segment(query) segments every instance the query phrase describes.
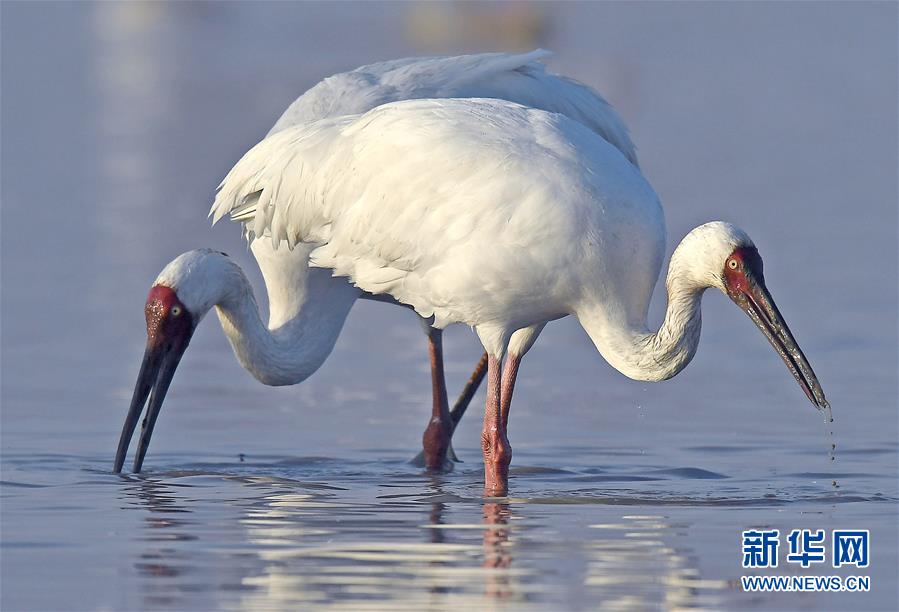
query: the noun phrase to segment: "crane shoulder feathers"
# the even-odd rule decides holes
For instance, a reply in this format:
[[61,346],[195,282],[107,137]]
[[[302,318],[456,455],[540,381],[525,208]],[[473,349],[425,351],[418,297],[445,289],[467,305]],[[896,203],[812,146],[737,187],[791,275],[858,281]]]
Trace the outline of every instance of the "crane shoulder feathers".
[[431,98],[497,98],[552,112],[561,113],[585,125],[620,150],[631,163],[637,164],[636,150],[625,125],[612,106],[592,88],[575,80],[549,72],[540,60],[552,54],[548,51],[537,49],[526,54],[492,53],[446,57],[406,58],[368,65],[328,77],[309,89],[289,106],[270,131],[269,136],[284,129],[330,117],[364,113],[380,105],[403,100]]
[[[618,150],[584,126],[563,116],[496,99],[405,100],[382,106],[360,116],[329,119],[281,131],[253,147],[224,178],[210,213],[216,221],[226,215],[243,223],[252,237],[270,239],[277,249],[303,243],[314,244],[309,263],[349,277],[360,288],[372,294],[388,293],[441,326],[460,319],[463,311],[486,320],[502,311],[509,300],[541,298],[555,314],[563,306],[551,304],[553,294],[565,295],[558,283],[575,281],[558,276],[557,268],[586,255],[601,225],[638,212],[653,223],[661,216],[655,195],[638,170]],[[506,283],[513,271],[502,269],[510,264],[528,271],[530,285],[512,289]]]

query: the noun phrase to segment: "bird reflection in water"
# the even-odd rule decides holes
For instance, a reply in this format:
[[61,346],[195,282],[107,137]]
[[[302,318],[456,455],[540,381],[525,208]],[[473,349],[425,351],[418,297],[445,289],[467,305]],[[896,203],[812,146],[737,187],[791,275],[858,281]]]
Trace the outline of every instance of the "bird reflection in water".
[[[123,505],[141,512],[138,553],[131,564],[140,580],[135,608],[160,607],[193,609],[209,603],[208,597],[234,599],[238,607],[253,609],[340,608],[394,609],[483,609],[532,602],[590,601],[601,607],[636,609],[722,607],[720,596],[728,586],[700,574],[695,554],[681,536],[691,526],[658,514],[623,514],[615,506],[593,505],[587,538],[542,527],[540,518],[549,512],[568,516],[574,523],[585,519],[577,505],[463,498],[439,481],[393,481],[379,485],[373,498],[361,490],[266,476],[224,476],[220,480],[183,473],[177,476],[124,478]],[[205,508],[197,493],[213,489],[227,492],[228,503]],[[561,584],[546,581],[549,574],[573,575],[579,576]]]
[[[510,568],[512,563],[510,532],[508,524],[512,512],[509,503],[486,503],[482,506],[485,526],[483,537],[484,554],[483,567],[498,570],[506,570]],[[489,597],[506,599],[513,595],[513,589],[507,572],[503,571],[485,572],[485,595]]]
[[143,510],[150,513],[143,518],[143,528],[137,539],[148,543],[133,565],[138,574],[148,579],[142,583],[144,588],[143,601],[146,606],[175,605],[179,603],[178,594],[185,590],[185,585],[177,584],[185,573],[189,553],[178,549],[182,543],[197,540],[198,536],[190,532],[194,522],[178,515],[191,513],[176,493],[174,487],[153,478],[128,478],[130,484],[123,489],[123,497],[129,507]]
[[[508,570],[512,562],[509,522],[512,513],[509,503],[483,503],[483,560],[481,566],[487,570]],[[460,526],[445,523],[444,516],[448,506],[442,502],[433,502],[430,508],[427,541],[433,544],[449,544],[453,542],[447,537],[447,532]],[[487,571],[483,573],[484,579],[484,595],[489,598],[507,599],[513,596],[514,592],[507,571]],[[435,583],[429,589],[430,594],[451,593],[454,589],[444,583]],[[451,563],[436,558],[428,564],[432,567],[450,567]],[[460,585],[455,585],[457,590]]]
[[[428,541],[433,544],[443,544],[447,542],[445,530],[437,527],[444,524],[444,514],[446,510],[446,504],[442,502],[436,502],[431,504],[431,509],[429,515],[429,524],[435,528],[427,529]],[[444,594],[449,592],[449,587],[444,584],[436,583],[429,587],[430,594]],[[429,567],[437,569],[448,564],[444,561],[436,559],[429,562]]]
[[[443,517],[446,508],[446,504],[441,502],[431,503],[431,510],[429,516],[429,524],[435,527],[444,524]],[[447,540],[443,529],[434,528],[428,530],[429,542],[437,544],[443,543]]]

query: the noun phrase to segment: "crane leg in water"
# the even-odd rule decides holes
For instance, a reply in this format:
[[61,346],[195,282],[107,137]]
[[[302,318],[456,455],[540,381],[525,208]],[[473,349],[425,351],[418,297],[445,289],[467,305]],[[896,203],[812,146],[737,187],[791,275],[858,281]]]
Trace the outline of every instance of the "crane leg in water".
[[[507,435],[505,420],[503,416],[502,369],[502,359],[490,354],[488,360],[487,387],[487,396],[483,428],[481,440],[485,467],[485,496],[506,496],[508,489],[508,474],[512,456],[512,450]],[[510,402],[512,387],[510,383],[507,395]]]
[[[458,397],[453,407],[449,412],[451,422],[449,431],[450,439],[461,418],[465,413],[487,372],[487,365],[488,357],[486,351],[480,359],[467,383]],[[436,412],[432,410],[432,420],[429,424],[423,437],[424,450],[411,460],[411,464],[422,466],[427,465],[425,457],[429,447],[429,432]],[[445,467],[447,458],[455,462],[462,462],[456,456],[450,443],[441,462]],[[432,381],[437,379],[437,373],[432,370]],[[437,459],[432,459],[432,465],[438,465]],[[436,451],[430,451],[433,455]]]
[[422,437],[424,464],[429,471],[443,470],[446,461],[453,429],[448,403],[444,371],[442,340],[442,330],[429,327],[428,332],[428,338],[432,388],[432,410],[431,417]]
[[[414,465],[426,467],[430,471],[439,471],[450,467],[448,460],[460,463],[451,446],[451,438],[456,427],[464,414],[487,371],[487,354],[484,353],[451,410],[448,410],[448,403],[444,371],[442,337],[442,330],[431,327],[431,320],[419,317],[419,321],[428,338],[432,388],[432,414],[423,435],[423,450],[409,462]],[[412,310],[411,306],[398,302],[388,295],[363,293],[361,299],[404,306]]]

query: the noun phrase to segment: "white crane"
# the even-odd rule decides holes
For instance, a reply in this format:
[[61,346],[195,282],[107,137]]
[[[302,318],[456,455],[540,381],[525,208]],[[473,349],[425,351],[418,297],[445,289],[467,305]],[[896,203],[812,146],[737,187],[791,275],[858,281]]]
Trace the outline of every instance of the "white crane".
[[[473,326],[488,355],[487,398],[482,437],[486,495],[506,494],[511,450],[506,431],[516,371],[524,353],[511,350],[512,335],[570,314],[576,317],[604,358],[622,373],[637,380],[658,381],[675,376],[693,357],[699,340],[701,296],[707,288],[719,288],[754,320],[815,406],[828,407],[822,388],[766,289],[759,254],[745,232],[725,222],[710,222],[691,231],[673,252],[667,277],[668,309],[659,331],[647,327],[648,304],[662,263],[666,236],[662,208],[651,186],[621,152],[581,124],[566,117],[500,100],[451,99],[407,101],[383,105],[363,115],[331,119],[282,131],[256,145],[235,165],[223,182],[212,209],[216,220],[228,214],[278,249],[307,251],[311,264],[348,277],[354,286],[336,284],[338,314],[324,315],[325,322],[341,319],[361,291],[392,296],[441,328],[456,322]],[[228,258],[207,251],[174,261],[163,273],[148,305],[149,349],[138,385],[155,386],[148,410],[147,440],[172,373],[197,321],[214,305],[240,361],[259,377],[290,378],[291,355],[261,321],[250,287],[239,268]]]
[[[387,102],[423,98],[475,97],[500,98],[563,114],[583,123],[614,145],[632,164],[637,164],[636,153],[625,126],[610,105],[592,89],[568,78],[549,73],[539,61],[550,53],[538,50],[523,54],[492,53],[468,56],[400,59],[365,66],[324,79],[293,102],[270,131],[269,135],[300,125],[306,125],[324,118],[360,114]],[[274,248],[269,240],[251,240],[251,249],[262,271],[269,297],[269,343],[278,346],[279,354],[264,365],[253,363],[254,355],[237,353],[242,364],[264,384],[296,384],[315,372],[330,353],[353,301],[359,297],[395,303],[390,296],[356,292],[343,281],[330,279],[330,272],[308,269],[308,254],[312,247],[302,245],[292,251]],[[441,331],[423,321],[429,341],[433,396],[432,415],[423,437],[423,462],[430,470],[442,467],[450,447],[451,434],[484,374],[487,359],[483,357],[450,415],[444,379]],[[119,472],[150,387],[138,383],[118,448],[114,469]],[[165,285],[171,268],[221,255],[198,250],[181,256],[163,271],[154,286]],[[523,354],[543,327],[539,325],[516,334],[511,345]],[[151,431],[145,431],[133,466],[139,472]],[[151,293],[148,308],[159,293]],[[156,416],[147,420],[151,428]]]

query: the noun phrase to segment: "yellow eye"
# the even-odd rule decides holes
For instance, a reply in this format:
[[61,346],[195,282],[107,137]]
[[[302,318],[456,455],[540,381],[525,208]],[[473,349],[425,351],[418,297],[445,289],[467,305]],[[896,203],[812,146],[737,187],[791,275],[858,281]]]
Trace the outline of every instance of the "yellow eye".
[[172,315],[173,316],[177,317],[181,314],[182,310],[180,306],[174,305],[171,309],[170,311]]
[[728,264],[729,268],[733,270],[737,269],[738,265],[738,262],[734,259],[729,259]]

